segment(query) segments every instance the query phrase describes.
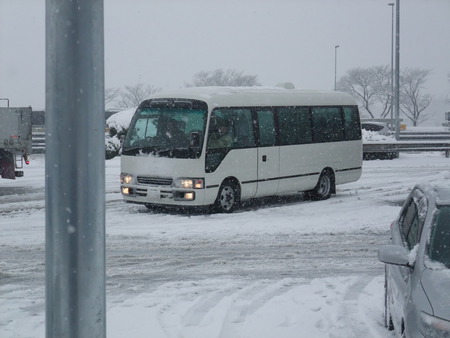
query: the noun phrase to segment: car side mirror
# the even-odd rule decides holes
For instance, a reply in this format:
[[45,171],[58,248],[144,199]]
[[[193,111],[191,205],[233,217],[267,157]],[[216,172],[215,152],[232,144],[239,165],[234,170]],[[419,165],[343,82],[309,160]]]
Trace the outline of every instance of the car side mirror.
[[385,245],[380,247],[378,251],[378,260],[384,263],[389,264],[410,267],[411,269],[410,258],[410,252],[404,247],[400,245]]

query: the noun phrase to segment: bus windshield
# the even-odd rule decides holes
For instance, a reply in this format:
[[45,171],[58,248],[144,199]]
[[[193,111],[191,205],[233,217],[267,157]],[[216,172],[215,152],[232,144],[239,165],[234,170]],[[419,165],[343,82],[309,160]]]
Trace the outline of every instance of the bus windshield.
[[153,100],[145,101],[139,106],[132,120],[123,145],[122,154],[128,155],[151,154],[162,157],[185,158],[196,158],[200,157],[205,129],[207,113],[207,106],[205,102],[194,100],[186,100],[154,99]]

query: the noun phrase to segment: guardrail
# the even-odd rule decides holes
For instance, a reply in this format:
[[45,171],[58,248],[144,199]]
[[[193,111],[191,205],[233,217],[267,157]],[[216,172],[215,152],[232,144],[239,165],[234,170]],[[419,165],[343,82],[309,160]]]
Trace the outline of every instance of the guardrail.
[[450,157],[450,140],[441,142],[431,141],[409,141],[387,142],[379,142],[363,143],[363,154],[374,153],[387,153],[410,152],[437,151],[443,151],[446,157]]
[[[426,133],[422,134],[416,133],[401,133],[400,141],[396,142],[379,142],[363,143],[363,153],[395,153],[402,152],[441,151],[445,152],[445,157],[450,157],[450,131],[447,136],[445,133],[441,134],[432,134]],[[45,131],[41,128],[33,128],[32,139],[32,153],[45,153]],[[439,141],[441,137],[445,137],[445,141]],[[415,141],[408,141],[412,136]]]
[[416,141],[433,140],[437,141],[438,140],[450,140],[450,132],[445,132],[447,131],[429,133],[425,132],[412,132],[404,131],[400,133],[399,138],[400,141],[414,140]]

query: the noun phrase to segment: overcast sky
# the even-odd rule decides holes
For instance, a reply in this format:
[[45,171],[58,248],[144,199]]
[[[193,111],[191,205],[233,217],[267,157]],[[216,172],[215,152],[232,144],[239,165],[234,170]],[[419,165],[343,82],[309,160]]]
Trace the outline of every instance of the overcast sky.
[[[388,0],[104,0],[105,12],[105,79],[107,88],[134,85],[140,82],[164,89],[178,88],[191,81],[196,72],[218,68],[233,69],[257,76],[262,84],[268,86],[290,81],[298,88],[317,89],[334,89],[335,44],[340,46],[337,50],[337,79],[352,68],[391,64],[391,8]],[[0,97],[10,99],[11,106],[31,106],[36,110],[45,108],[45,0],[0,0]],[[448,75],[450,71],[450,0],[401,0],[401,67],[415,67],[432,70],[425,90],[436,98],[443,98],[450,90]]]

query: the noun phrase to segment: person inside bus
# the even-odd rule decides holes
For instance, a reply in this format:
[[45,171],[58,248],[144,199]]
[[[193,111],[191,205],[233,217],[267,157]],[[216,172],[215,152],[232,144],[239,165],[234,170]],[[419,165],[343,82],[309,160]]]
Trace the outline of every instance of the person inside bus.
[[187,138],[184,132],[180,129],[177,121],[173,119],[168,119],[166,123],[166,130],[164,134],[167,142],[172,146],[176,148],[186,147],[188,144]]
[[229,121],[219,117],[215,117],[212,123],[212,128],[210,129],[210,133],[208,143],[208,148],[214,148],[212,149],[223,148],[228,148],[232,147],[233,143],[233,139],[229,133]]

